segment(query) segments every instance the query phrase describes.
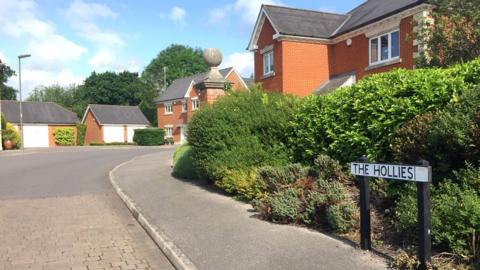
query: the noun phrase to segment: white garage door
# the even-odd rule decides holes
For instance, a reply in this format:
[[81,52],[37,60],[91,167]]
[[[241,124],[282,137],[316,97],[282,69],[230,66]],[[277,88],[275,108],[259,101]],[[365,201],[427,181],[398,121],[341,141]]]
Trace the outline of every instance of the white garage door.
[[145,126],[129,126],[127,127],[128,135],[128,142],[131,143],[133,142],[133,138],[135,129],[143,129],[147,127]]
[[49,147],[49,130],[47,125],[25,125],[24,128],[24,148],[45,147]]
[[105,126],[103,127],[104,135],[104,142],[107,143],[120,142],[124,142],[124,127],[122,126]]

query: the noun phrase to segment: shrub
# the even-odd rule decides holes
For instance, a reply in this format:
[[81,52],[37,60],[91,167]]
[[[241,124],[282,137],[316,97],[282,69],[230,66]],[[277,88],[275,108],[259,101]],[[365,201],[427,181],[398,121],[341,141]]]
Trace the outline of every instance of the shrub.
[[77,137],[76,144],[79,146],[83,146],[85,142],[85,136],[87,127],[86,124],[81,123],[77,123],[76,125],[77,133]]
[[421,158],[430,161],[434,174],[434,179],[442,179],[446,177],[450,177],[452,170],[457,170],[463,167],[466,161],[476,164],[480,158],[480,141],[476,138],[480,134],[479,124],[477,116],[480,111],[480,88],[467,89],[462,95],[455,98],[455,102],[450,104],[435,114],[430,113],[419,116],[408,122],[399,129],[395,135],[393,150],[395,156],[398,161],[403,162],[413,163]]
[[355,208],[353,204],[349,203],[341,203],[339,204],[335,204],[329,207],[326,214],[327,220],[329,225],[332,230],[341,233],[346,233],[350,231],[356,224],[355,219]]
[[263,183],[266,189],[266,191],[272,193],[280,190],[285,187],[294,183],[298,180],[307,177],[309,168],[303,166],[299,164],[290,164],[283,167],[277,167],[267,166],[263,167],[258,170],[258,174],[257,181]]
[[195,169],[193,165],[192,154],[192,148],[188,145],[183,145],[178,148],[175,151],[173,159],[174,165],[172,174],[176,177],[193,180],[197,178],[197,174]]
[[144,129],[136,129],[134,133],[133,141],[137,144],[143,146],[164,145],[165,143],[165,133],[164,129],[154,128],[146,128]]
[[342,233],[350,231],[356,223],[357,219],[357,208],[353,200],[354,194],[350,192],[347,183],[351,184],[350,179],[342,172],[338,162],[327,156],[319,156],[316,160],[316,168],[305,167],[297,164],[294,164],[279,168],[267,167],[259,169],[259,182],[265,183],[267,194],[260,205],[259,209],[262,216],[275,222],[284,223],[294,222],[303,223],[315,227],[321,226],[329,230]]
[[71,146],[75,144],[75,129],[73,128],[55,128],[54,132],[54,136],[55,144],[61,146]]
[[297,220],[298,212],[301,205],[300,204],[296,190],[292,188],[288,188],[281,191],[276,192],[267,199],[268,203],[271,208],[271,218],[273,222],[284,224],[294,222]]
[[6,141],[6,140],[10,140],[13,144],[15,148],[20,148],[21,144],[21,140],[19,132],[16,129],[11,123],[6,122],[5,126],[5,130],[2,130],[2,143]]
[[219,187],[228,192],[234,195],[238,198],[244,200],[250,201],[261,198],[265,188],[262,182],[257,181],[256,172],[255,170],[248,171],[227,169],[219,173],[219,179],[214,183]]
[[[435,247],[441,250],[453,252],[465,256],[471,256],[478,260],[479,256],[480,240],[477,235],[480,228],[480,196],[478,187],[480,182],[480,169],[475,169],[470,166],[468,168],[455,173],[454,179],[447,179],[432,189],[432,242]],[[402,196],[395,211],[396,222],[395,224],[397,229],[412,240],[416,237],[410,233],[415,232],[417,221],[417,209],[411,205],[416,205],[416,198],[412,192]]]
[[242,91],[229,93],[211,105],[203,106],[192,118],[188,127],[188,140],[193,149],[193,156],[194,164],[200,174],[205,176],[209,180],[214,182],[220,178],[223,171],[230,170],[250,171],[256,167],[271,165],[275,166],[288,164],[290,155],[285,143],[286,139],[285,128],[292,115],[298,101],[296,98],[270,93],[264,93],[257,89],[251,89],[251,91]]
[[363,79],[353,86],[337,90],[324,96],[313,96],[306,99],[290,122],[287,130],[290,146],[293,150],[296,161],[311,163],[318,153],[324,153],[344,163],[358,159],[362,154],[367,154],[370,160],[392,161],[391,147],[395,131],[403,124],[418,115],[437,110],[454,101],[456,97],[474,84],[478,83],[480,75],[480,58],[469,63],[446,69],[395,70],[391,72],[376,74]]

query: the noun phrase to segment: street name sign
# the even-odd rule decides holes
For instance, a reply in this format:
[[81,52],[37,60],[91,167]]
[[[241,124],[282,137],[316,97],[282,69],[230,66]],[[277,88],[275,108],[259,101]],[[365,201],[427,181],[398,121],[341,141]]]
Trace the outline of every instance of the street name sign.
[[391,164],[360,163],[351,163],[351,171],[352,175],[361,176],[379,178],[393,179],[398,180],[420,182],[431,182],[431,171],[430,167],[420,166],[401,165]]

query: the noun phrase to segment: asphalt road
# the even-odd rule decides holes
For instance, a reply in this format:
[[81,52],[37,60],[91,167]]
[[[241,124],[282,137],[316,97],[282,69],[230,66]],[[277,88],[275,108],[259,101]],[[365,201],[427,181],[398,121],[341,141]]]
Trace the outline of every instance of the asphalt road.
[[0,237],[3,241],[0,245],[0,269],[81,269],[85,270],[96,269],[149,269],[174,270],[173,266],[136,221],[113,189],[108,178],[109,171],[119,164],[135,157],[166,150],[162,148],[119,147],[113,148],[103,148],[85,147],[83,148],[65,148],[34,150],[27,150],[23,152],[0,152]]

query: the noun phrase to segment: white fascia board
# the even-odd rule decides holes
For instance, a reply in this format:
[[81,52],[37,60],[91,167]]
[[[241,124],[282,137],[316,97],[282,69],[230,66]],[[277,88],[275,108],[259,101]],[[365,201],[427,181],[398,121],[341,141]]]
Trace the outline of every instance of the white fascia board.
[[262,7],[257,18],[256,24],[255,25],[254,30],[250,39],[249,45],[246,49],[250,51],[254,51],[258,48],[257,44],[259,36],[265,22],[265,19],[269,19],[268,20],[272,26],[275,32],[274,36],[280,34],[278,30],[274,24],[265,10],[263,6]]
[[184,97],[184,99],[188,99],[190,96],[191,91],[193,88],[193,80],[192,80],[186,93]]

